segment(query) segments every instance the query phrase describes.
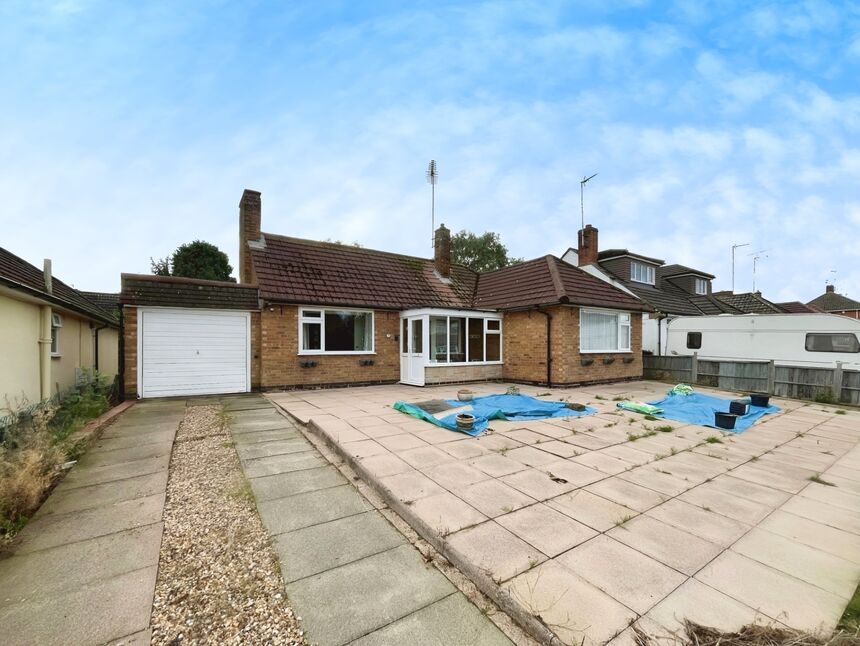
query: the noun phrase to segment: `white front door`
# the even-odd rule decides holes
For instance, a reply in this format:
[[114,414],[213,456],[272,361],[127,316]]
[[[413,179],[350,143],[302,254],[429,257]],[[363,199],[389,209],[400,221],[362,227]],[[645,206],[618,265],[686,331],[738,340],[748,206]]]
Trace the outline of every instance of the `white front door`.
[[424,344],[424,319],[420,317],[402,318],[401,327],[401,382],[406,384],[423,386],[425,382],[424,371],[425,361]]

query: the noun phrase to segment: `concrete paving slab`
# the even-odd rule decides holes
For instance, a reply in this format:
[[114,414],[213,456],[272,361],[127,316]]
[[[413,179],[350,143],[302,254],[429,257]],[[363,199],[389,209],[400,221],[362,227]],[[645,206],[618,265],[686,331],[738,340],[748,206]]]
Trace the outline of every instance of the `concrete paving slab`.
[[139,446],[94,452],[88,452],[80,458],[76,467],[81,468],[100,467],[153,458],[157,458],[170,455],[173,445],[172,441],[161,443],[152,443]]
[[678,499],[700,507],[706,507],[721,515],[749,525],[755,525],[772,512],[773,508],[744,498],[728,494],[719,488],[718,480],[703,484],[680,495]]
[[456,459],[461,460],[466,460],[492,454],[491,452],[483,447],[476,441],[471,438],[470,439],[446,443],[437,447]]
[[556,556],[597,535],[596,531],[578,522],[545,504],[539,503],[495,518],[497,522],[506,529],[550,557]]
[[485,473],[462,462],[454,462],[450,463],[446,463],[424,470],[424,474],[437,483],[449,490],[454,490],[483,481],[487,480],[491,477]]
[[747,605],[755,608],[795,629],[813,632],[824,631],[828,633],[834,629],[844,611],[845,599],[797,579],[730,550],[722,554],[696,575],[696,579],[730,596]]
[[586,487],[586,491],[593,493],[617,503],[641,512],[645,511],[663,502],[669,498],[665,495],[633,483],[628,482],[619,478],[614,478],[595,483]]
[[561,478],[578,488],[606,478],[606,474],[581,464],[567,460],[557,460],[538,467],[539,470],[545,472],[553,479]]
[[396,475],[402,473],[414,471],[413,467],[408,464],[393,454],[382,454],[361,459],[360,463],[363,469],[376,478],[383,478],[390,475]]
[[444,537],[465,527],[473,526],[488,519],[485,515],[450,492],[445,491],[441,493],[419,498],[409,504],[412,513],[419,518],[439,535]]
[[694,485],[674,475],[662,466],[659,461],[627,471],[618,475],[618,478],[658,492],[668,497],[674,497],[689,489]]
[[148,627],[148,629],[125,636],[110,642],[105,646],[149,646],[151,643],[152,631]]
[[608,530],[625,519],[637,515],[637,511],[582,489],[556,497],[546,502],[547,505],[584,524],[600,532]]
[[860,578],[860,565],[809,546],[803,545],[785,537],[755,528],[732,546],[733,550],[745,556],[821,588],[846,599],[850,599]]
[[831,527],[856,534],[860,534],[860,507],[850,510],[832,506],[828,504],[799,496],[795,496],[781,506],[781,510],[822,523]]
[[538,501],[543,501],[575,489],[577,485],[567,482],[561,482],[552,479],[550,475],[533,467],[519,472],[499,478],[499,480]]
[[164,503],[165,492],[114,504],[67,514],[38,516],[21,532],[21,542],[15,554],[24,554],[77,541],[89,539],[160,522]]
[[73,467],[69,474],[65,477],[63,483],[67,488],[82,487],[112,482],[154,473],[168,471],[170,455],[163,455],[159,457],[108,465],[99,467],[81,468]]
[[144,434],[110,438],[101,437],[90,446],[87,453],[97,453],[101,451],[112,451],[112,450],[142,446],[148,444],[172,443],[175,433],[175,429],[168,429]]
[[584,465],[602,472],[608,475],[616,475],[625,471],[630,467],[630,463],[613,456],[604,453],[600,451],[589,451],[571,459],[571,461]]
[[161,541],[162,527],[161,522],[134,529],[27,553],[16,554],[0,561],[0,608],[34,599],[40,599],[59,592],[76,589],[99,579],[108,579],[144,567],[157,566]]
[[236,446],[237,453],[242,460],[248,460],[278,455],[303,452],[308,450],[311,446],[308,441],[303,438],[298,438],[289,440],[282,440]]
[[411,545],[404,545],[286,585],[286,591],[310,640],[317,643],[335,646],[347,643],[391,623],[451,594],[454,587],[434,568],[425,564],[419,553]]
[[257,501],[265,501],[289,497],[294,495],[342,485],[348,483],[337,469],[330,465],[326,466],[258,477],[251,480],[253,491]]
[[512,642],[493,624],[484,617],[476,607],[459,594],[452,594],[353,642],[353,646],[389,646],[393,644],[408,644],[412,646],[451,646],[455,644],[468,644],[472,646],[511,646]]
[[370,511],[278,535],[273,542],[281,559],[281,568],[285,583],[289,583],[405,544],[405,540],[377,511]]
[[509,579],[534,567],[548,558],[538,550],[493,521],[489,521],[453,534],[448,539],[449,546],[462,555],[498,583]]
[[716,513],[709,508],[705,509],[677,499],[673,499],[648,511],[646,515],[683,530],[723,547],[728,547],[747,532],[751,526]]
[[130,572],[105,580],[98,580],[76,588],[17,604],[0,608],[0,624],[4,629],[4,641],[11,646],[66,646],[71,643],[80,646],[94,646],[104,644],[120,637],[146,630],[149,624],[157,570],[155,565]]
[[685,581],[686,576],[632,548],[604,535],[599,535],[559,556],[557,560],[572,571],[639,614],[644,614]]
[[524,608],[550,625],[563,642],[568,645],[597,646],[605,643],[627,628],[636,617],[634,612],[583,579],[555,560],[550,560],[509,581],[504,587]]
[[378,443],[390,451],[399,453],[411,449],[419,448],[428,446],[427,443],[413,434],[400,432],[402,433],[387,435],[377,439]]
[[149,496],[165,491],[168,477],[167,470],[155,473],[96,485],[68,488],[63,481],[52,493],[42,506],[37,513],[36,518],[46,515],[62,514],[105,506],[120,502]]
[[488,454],[469,460],[469,464],[489,475],[497,478],[514,473],[525,470],[527,467],[521,463],[504,456],[497,454]]
[[304,452],[278,455],[249,460],[244,463],[244,473],[249,478],[254,478],[305,469],[320,467],[328,464],[314,449]]
[[757,526],[760,528],[784,536],[804,545],[810,546],[851,561],[860,564],[860,542],[856,535],[821,524],[780,510],[776,510]]
[[490,479],[467,486],[453,488],[457,492],[457,496],[488,517],[493,518],[535,503],[534,499],[509,486],[498,480]]
[[860,509],[860,494],[856,494],[846,491],[841,490],[837,487],[831,487],[814,483],[812,483],[799,493],[800,496],[828,504],[835,507],[852,511]]
[[684,620],[688,619],[702,625],[714,627],[730,632],[736,631],[746,625],[752,624],[777,625],[773,618],[764,616],[756,610],[693,578],[689,579],[646,614],[644,618],[652,620],[672,632],[684,633]]
[[257,444],[262,442],[283,441],[288,441],[297,439],[301,437],[300,433],[294,429],[287,428],[283,429],[275,429],[271,430],[255,431],[244,433],[232,433],[233,443],[238,446],[243,445]]
[[371,510],[372,506],[354,490],[350,484],[338,487],[305,493],[285,498],[258,503],[258,510],[265,525],[271,534],[275,535]]
[[687,575],[692,575],[723,551],[722,547],[647,516],[641,515],[609,531],[607,535]]
[[414,470],[385,477],[380,480],[383,487],[387,489],[396,497],[400,500],[408,502],[412,502],[420,498],[440,494],[446,492],[443,488],[421,473]]

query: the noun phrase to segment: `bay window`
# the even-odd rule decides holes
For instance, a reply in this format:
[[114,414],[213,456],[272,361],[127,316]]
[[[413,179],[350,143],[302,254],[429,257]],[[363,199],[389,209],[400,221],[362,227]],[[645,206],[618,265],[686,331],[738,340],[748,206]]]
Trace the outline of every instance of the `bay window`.
[[299,354],[317,354],[328,353],[333,354],[370,353],[374,352],[373,339],[373,311],[367,311],[332,309],[301,308],[299,314]]
[[582,309],[580,313],[580,352],[629,352],[631,348],[631,318],[629,313],[598,310],[590,310]]

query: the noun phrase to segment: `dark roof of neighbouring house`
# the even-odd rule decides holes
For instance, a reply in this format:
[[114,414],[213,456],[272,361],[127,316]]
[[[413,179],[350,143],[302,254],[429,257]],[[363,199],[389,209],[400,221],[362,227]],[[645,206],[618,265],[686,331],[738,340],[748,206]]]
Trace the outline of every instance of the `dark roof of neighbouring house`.
[[683,290],[676,286],[670,285],[659,287],[627,280],[616,276],[627,288],[658,311],[666,314],[699,316],[703,313],[691,302],[689,295]]
[[433,260],[345,245],[307,240],[264,233],[265,248],[251,248],[254,269],[262,299],[279,302],[375,307],[382,309],[402,309],[415,307],[470,308],[476,284],[476,274],[467,268],[452,265],[450,281],[443,281],[435,272]]
[[769,314],[774,313],[785,313],[780,307],[764,298],[757,292],[743,293],[737,294],[727,291],[714,293],[713,296],[720,301],[746,314],[755,313]]
[[818,297],[807,303],[807,305],[816,307],[823,312],[860,310],[860,302],[834,292],[826,292]]
[[546,256],[479,275],[474,303],[476,308],[497,309],[514,309],[563,303],[640,311],[646,311],[650,309],[646,304],[607,283],[552,255]]
[[703,271],[678,264],[663,265],[658,270],[659,275],[664,278],[689,274],[692,274],[714,280],[715,276]]
[[86,297],[87,299],[104,309],[110,311],[111,309],[119,307],[119,303],[120,293],[113,293],[95,292],[80,290],[80,293]]
[[622,256],[629,256],[636,259],[640,259],[657,265],[661,265],[665,262],[663,260],[654,258],[631,252],[626,249],[609,249],[598,252],[598,261],[608,260],[609,259]]
[[52,292],[48,293],[45,283],[45,279],[43,271],[5,249],[0,247],[0,283],[13,289],[18,290],[45,301],[84,315],[89,318],[113,325],[117,323],[115,319],[110,312],[104,310],[77,290],[52,275]]
[[263,233],[265,245],[250,248],[256,278],[259,285],[261,298],[274,302],[369,307],[398,310],[421,307],[464,309],[506,309],[563,303],[599,306],[635,310],[649,309],[635,298],[553,256],[548,256],[492,272],[479,274],[463,266],[452,265],[450,279],[444,281],[438,274],[433,260],[369,249]]
[[218,309],[259,310],[259,291],[256,285],[239,284],[230,282],[193,279],[179,277],[130,274],[121,275],[122,289],[119,302],[124,305],[143,306],[167,306]]
[[774,303],[784,311],[788,313],[813,313],[820,312],[820,310],[798,301],[793,301],[789,302]]

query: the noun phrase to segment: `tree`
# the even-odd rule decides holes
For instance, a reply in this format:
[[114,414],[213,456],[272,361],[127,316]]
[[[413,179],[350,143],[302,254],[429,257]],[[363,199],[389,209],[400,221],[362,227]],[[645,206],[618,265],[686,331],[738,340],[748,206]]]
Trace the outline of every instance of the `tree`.
[[462,230],[451,237],[451,257],[452,263],[464,265],[477,272],[491,271],[514,264],[522,262],[522,258],[512,258],[508,256],[508,250],[502,243],[498,234],[494,232],[487,232],[479,236],[466,230]]
[[151,259],[152,273],[156,275],[166,275],[211,280],[217,280],[235,282],[231,274],[233,269],[229,262],[228,256],[214,245],[204,241],[197,240],[181,245],[171,256],[163,259]]

